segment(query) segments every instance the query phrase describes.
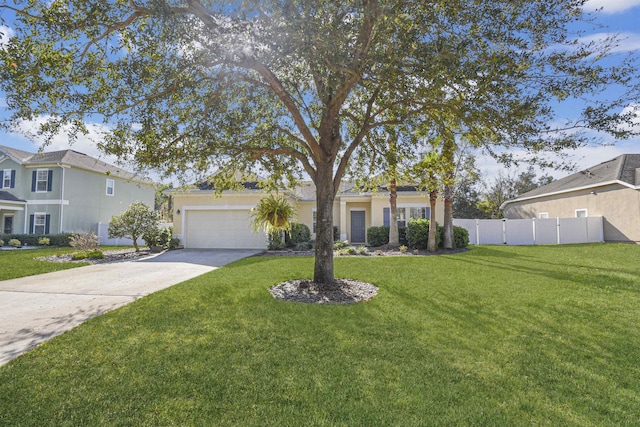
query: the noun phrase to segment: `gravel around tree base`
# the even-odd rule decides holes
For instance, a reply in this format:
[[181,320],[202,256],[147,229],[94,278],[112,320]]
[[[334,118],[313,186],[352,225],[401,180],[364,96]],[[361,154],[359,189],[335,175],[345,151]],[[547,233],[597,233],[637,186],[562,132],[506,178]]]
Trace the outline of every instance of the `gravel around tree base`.
[[313,280],[307,279],[291,280],[272,287],[268,290],[274,298],[286,301],[313,304],[351,304],[363,301],[367,301],[377,295],[378,287],[368,283],[349,279],[337,278],[334,284],[328,285],[324,284],[318,285]]

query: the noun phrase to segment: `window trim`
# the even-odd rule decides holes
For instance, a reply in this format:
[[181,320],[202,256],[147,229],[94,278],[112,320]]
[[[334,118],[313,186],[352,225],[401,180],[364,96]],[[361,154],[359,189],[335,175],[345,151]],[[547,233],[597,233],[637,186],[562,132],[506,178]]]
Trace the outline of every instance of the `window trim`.
[[[109,196],[114,196],[115,194],[115,180],[113,179],[107,178],[106,181],[106,195]],[[110,194],[109,189],[111,189],[111,193]]]
[[[35,212],[33,218],[33,227],[32,234],[40,235],[44,235],[47,234],[46,231],[47,213],[45,212]],[[43,218],[43,223],[38,225],[37,220],[39,216]],[[37,227],[42,227],[42,233],[39,233],[36,231]]]
[[582,208],[578,209],[575,209],[575,217],[578,218],[582,216],[578,216],[578,212],[584,212],[584,217],[587,218],[588,216],[588,209],[586,208]]
[[[0,188],[6,189],[9,188],[13,188],[11,187],[12,181],[12,169],[4,169],[3,172],[3,178],[1,183],[0,184]],[[9,181],[9,186],[5,185],[7,180]]]
[[[49,182],[49,169],[36,169],[35,191],[37,193],[45,193],[49,191],[48,189],[50,185]],[[44,190],[40,190],[38,187],[40,182],[44,182],[45,183],[44,187]],[[41,172],[46,174],[46,178],[43,180],[39,179],[39,176]]]

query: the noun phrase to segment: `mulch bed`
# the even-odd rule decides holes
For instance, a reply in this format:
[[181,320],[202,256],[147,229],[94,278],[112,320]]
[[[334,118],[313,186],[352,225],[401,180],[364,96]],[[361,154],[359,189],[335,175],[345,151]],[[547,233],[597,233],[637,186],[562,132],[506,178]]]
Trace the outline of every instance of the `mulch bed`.
[[103,251],[104,257],[103,259],[88,259],[74,260],[72,258],[72,254],[58,255],[35,258],[39,260],[53,262],[81,262],[93,264],[101,264],[119,262],[132,260],[150,255],[150,250],[141,250],[135,253],[135,249],[124,249],[122,250]]
[[329,285],[325,284],[320,285],[308,279],[292,280],[272,287],[268,290],[274,298],[286,301],[313,304],[351,304],[364,301],[367,301],[376,295],[378,291],[377,287],[368,283],[350,279],[337,278],[334,283]]

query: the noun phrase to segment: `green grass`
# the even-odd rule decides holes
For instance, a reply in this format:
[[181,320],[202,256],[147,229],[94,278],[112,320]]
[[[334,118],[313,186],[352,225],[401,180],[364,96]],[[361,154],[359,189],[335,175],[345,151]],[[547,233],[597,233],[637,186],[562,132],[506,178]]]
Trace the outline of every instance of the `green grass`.
[[267,288],[289,279],[307,277],[312,270],[312,258],[251,257],[155,294],[92,320],[0,368],[0,425],[143,425],[290,426],[339,425],[349,426],[554,425],[596,426],[607,425],[637,425],[640,405],[640,245],[579,245],[534,247],[481,247],[462,254],[433,257],[336,258],[336,275],[372,282],[380,287],[379,294],[369,302],[348,306],[320,306],[272,300]]
[[0,251],[0,281],[45,273],[79,267],[85,265],[89,263],[61,263],[35,260],[35,258],[75,252],[75,249],[68,247],[62,248],[46,248],[15,250],[4,250]]
[[[76,249],[69,247],[51,247],[44,248],[13,250],[0,250],[0,281],[46,273],[89,265],[89,263],[83,262],[68,262],[62,263],[37,260],[36,258],[78,252]],[[102,251],[128,248],[128,246],[103,246]]]

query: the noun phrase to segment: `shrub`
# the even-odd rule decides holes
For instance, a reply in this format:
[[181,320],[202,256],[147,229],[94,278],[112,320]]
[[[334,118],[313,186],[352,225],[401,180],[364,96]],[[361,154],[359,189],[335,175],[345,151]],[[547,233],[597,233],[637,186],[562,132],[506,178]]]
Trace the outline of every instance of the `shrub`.
[[456,248],[467,248],[469,244],[469,234],[467,229],[455,225],[453,229],[454,233],[454,244]]
[[8,245],[12,247],[21,247],[22,245],[22,243],[17,239],[11,239],[10,241],[9,239]]
[[337,242],[340,238],[340,234],[338,226],[333,226],[333,238],[334,242]]
[[[406,229],[406,237],[407,245],[415,249],[425,249],[428,247],[429,227],[429,219],[411,219]],[[436,224],[436,236],[437,242],[436,246],[440,247],[442,243],[444,234],[444,228],[437,223]]]
[[173,231],[172,227],[164,227],[160,229],[159,234],[157,239],[157,243],[158,245],[163,247],[168,248],[171,240]]
[[84,233],[77,233],[72,235],[70,239],[70,246],[77,249],[87,252],[97,249],[99,245],[98,242],[98,237],[95,233],[91,232],[86,232]]
[[3,239],[2,241],[0,238],[0,248],[2,245],[3,247],[5,243]]
[[403,245],[402,244],[399,248],[400,252],[402,253],[406,253],[407,249],[408,249],[407,246]]
[[311,233],[309,228],[307,225],[300,223],[292,223],[290,231],[285,232],[285,243],[287,247],[294,247],[300,244],[306,243],[310,241],[311,237]]
[[376,247],[384,245],[389,242],[389,227],[385,226],[376,226],[370,227],[367,231],[367,240],[370,246]]
[[337,250],[339,250],[347,248],[349,246],[348,241],[344,240],[346,241],[337,240],[339,241],[335,241],[333,247],[334,251]]
[[87,253],[86,254],[87,258],[92,259],[104,259],[104,255],[102,251],[96,249]]
[[368,250],[365,246],[359,246],[357,249],[358,254],[360,255],[367,256],[370,254]]
[[80,253],[76,253],[72,254],[72,260],[79,260],[86,259],[88,255],[84,252],[78,252]]
[[429,230],[429,220],[425,219],[411,219],[407,227],[406,234],[408,245],[409,246],[416,249],[426,249],[427,247]]
[[158,230],[157,223],[158,225],[157,215],[152,209],[141,202],[135,202],[125,211],[118,215],[113,216],[109,222],[108,234],[109,238],[127,238],[132,239],[136,252],[140,251],[137,243],[137,239],[143,236],[147,233],[153,233],[153,230]]
[[408,245],[408,243],[406,235],[407,228],[405,227],[398,227],[399,240],[399,244],[402,245]]
[[52,246],[70,246],[70,239],[72,235],[71,233],[59,233],[61,234],[48,235],[47,237],[49,238],[51,247]]
[[50,245],[50,239],[46,237],[42,237],[38,240],[38,244],[42,246],[46,246]]
[[285,248],[285,245],[283,237],[283,233],[280,231],[275,231],[271,233],[268,233],[268,249],[271,250],[279,250]]
[[179,247],[180,246],[180,242],[179,238],[175,237],[172,237],[169,241],[168,245],[168,249],[175,249]]
[[378,256],[382,256],[383,254],[382,250],[379,249],[375,251],[375,254]]
[[153,227],[148,229],[142,234],[142,238],[145,243],[145,245],[149,247],[156,246],[161,246],[159,243],[160,230],[155,227]]

